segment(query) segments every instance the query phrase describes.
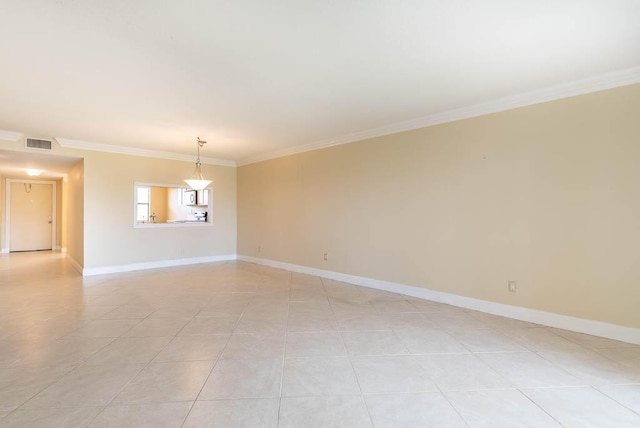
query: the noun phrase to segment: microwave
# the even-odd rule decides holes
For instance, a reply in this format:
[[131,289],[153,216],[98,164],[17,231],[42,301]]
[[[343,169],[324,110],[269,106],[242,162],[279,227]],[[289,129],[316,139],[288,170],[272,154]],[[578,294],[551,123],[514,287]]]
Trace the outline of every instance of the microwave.
[[197,203],[197,192],[194,190],[185,189],[184,191],[183,189],[183,205],[196,205]]

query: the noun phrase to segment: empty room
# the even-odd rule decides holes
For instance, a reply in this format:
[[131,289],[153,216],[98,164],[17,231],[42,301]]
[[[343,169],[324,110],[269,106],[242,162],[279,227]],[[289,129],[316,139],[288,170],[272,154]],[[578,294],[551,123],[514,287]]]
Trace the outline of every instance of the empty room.
[[640,427],[640,18],[640,2],[635,0],[539,1],[285,1],[148,1],[0,0],[0,399],[0,427],[376,427]]

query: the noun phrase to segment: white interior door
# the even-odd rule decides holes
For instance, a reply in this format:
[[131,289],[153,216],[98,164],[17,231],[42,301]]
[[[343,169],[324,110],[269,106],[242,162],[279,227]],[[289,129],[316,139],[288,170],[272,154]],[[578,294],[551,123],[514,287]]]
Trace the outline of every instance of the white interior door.
[[53,215],[52,202],[53,184],[28,183],[12,182],[10,189],[10,251],[23,251],[46,250],[52,249],[52,223]]

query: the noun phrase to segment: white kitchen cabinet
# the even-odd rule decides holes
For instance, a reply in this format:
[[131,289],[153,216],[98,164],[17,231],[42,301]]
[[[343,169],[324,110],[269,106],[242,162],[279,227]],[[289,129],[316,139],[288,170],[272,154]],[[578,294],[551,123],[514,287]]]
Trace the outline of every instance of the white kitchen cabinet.
[[209,203],[209,194],[210,190],[208,189],[205,189],[197,191],[197,196],[196,201],[197,199],[197,205],[203,206],[207,206]]

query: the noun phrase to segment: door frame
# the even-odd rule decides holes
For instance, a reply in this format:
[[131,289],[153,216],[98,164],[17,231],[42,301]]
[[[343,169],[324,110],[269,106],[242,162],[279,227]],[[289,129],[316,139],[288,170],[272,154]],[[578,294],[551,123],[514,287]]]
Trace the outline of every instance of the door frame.
[[5,182],[5,195],[6,199],[5,208],[5,245],[1,253],[9,253],[10,251],[11,209],[10,211],[11,191],[11,183],[37,184],[52,184],[52,224],[51,239],[52,251],[59,249],[56,242],[57,234],[57,182],[48,180],[11,179],[7,178]]

